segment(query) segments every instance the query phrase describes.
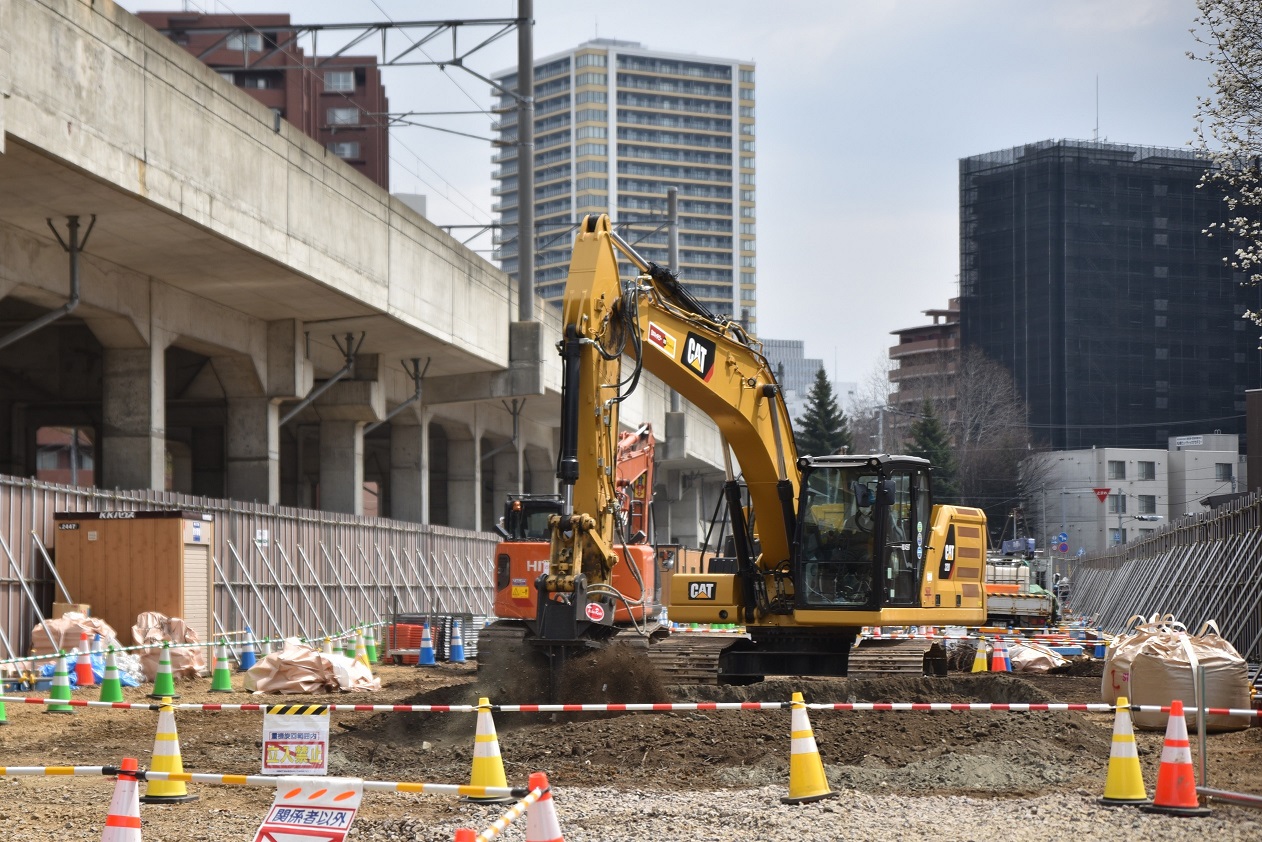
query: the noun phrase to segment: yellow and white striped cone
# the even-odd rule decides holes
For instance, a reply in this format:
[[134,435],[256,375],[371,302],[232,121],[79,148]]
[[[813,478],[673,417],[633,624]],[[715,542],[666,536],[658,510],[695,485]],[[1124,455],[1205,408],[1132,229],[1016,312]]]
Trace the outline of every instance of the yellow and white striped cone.
[[1136,805],[1148,803],[1127,697],[1121,695],[1117,700],[1110,755],[1104,793],[1098,802],[1107,806]]
[[123,758],[120,768],[100,842],[142,842],[141,831],[141,821],[139,813],[138,784],[136,773],[138,766],[136,758]]
[[822,762],[809,720],[803,696],[800,692],[794,692],[792,696],[791,745],[789,795],[781,798],[781,802],[787,804],[798,804],[811,802],[838,796],[829,789]]
[[977,640],[975,657],[972,666],[971,672],[975,673],[988,671],[987,660],[987,644],[984,636],[979,636]]
[[[152,771],[183,774],[183,768],[173,707],[170,698],[164,698],[158,718],[157,731],[150,767]],[[185,781],[154,780],[147,782],[146,794],[138,800],[145,803],[172,803],[196,800],[199,796],[188,794]]]
[[322,654],[333,654],[333,643],[330,637],[326,636],[323,640],[322,647]]
[[355,660],[363,663],[371,671],[371,665],[368,658],[364,638],[362,633],[357,631],[355,635]]
[[[478,701],[478,713],[476,725],[474,750],[470,786],[507,787],[507,781],[491,711],[491,706],[488,698],[480,697]],[[507,803],[515,800],[508,797],[481,797],[469,796],[465,800],[478,803]]]
[[532,791],[539,788],[542,792],[541,797],[527,808],[527,816],[525,842],[564,842],[557,818],[546,773],[536,772],[529,776],[528,788]]

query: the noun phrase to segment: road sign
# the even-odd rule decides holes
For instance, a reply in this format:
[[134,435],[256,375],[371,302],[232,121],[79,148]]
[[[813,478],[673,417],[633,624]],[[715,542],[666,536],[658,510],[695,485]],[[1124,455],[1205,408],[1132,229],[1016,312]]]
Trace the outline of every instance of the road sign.
[[1059,543],[1067,542],[1068,536],[1066,532],[1062,531],[1056,537],[1056,541]]
[[1100,503],[1104,503],[1111,492],[1111,488],[1092,488]]
[[1057,550],[1062,553],[1067,553],[1069,548],[1068,543],[1061,541],[1057,546]]

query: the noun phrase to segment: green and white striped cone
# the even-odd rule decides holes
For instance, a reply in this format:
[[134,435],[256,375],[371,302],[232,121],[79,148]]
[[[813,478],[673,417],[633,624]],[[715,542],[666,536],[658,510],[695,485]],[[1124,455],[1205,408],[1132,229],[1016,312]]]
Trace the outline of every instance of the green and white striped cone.
[[227,642],[222,638],[217,650],[215,666],[212,676],[212,684],[209,692],[233,692],[231,680],[231,670]]
[[353,660],[356,656],[355,649],[355,638],[353,634],[347,634],[343,639],[342,648],[343,654],[348,658]]
[[173,699],[180,697],[175,691],[171,662],[169,642],[164,642],[160,656],[157,672],[155,676],[153,693],[147,694],[149,698],[161,700],[167,698]]
[[368,660],[370,664],[375,664],[379,662],[379,654],[377,649],[374,628],[370,626],[366,629],[365,640],[365,644]]
[[5,726],[9,724],[4,704],[4,702],[0,701],[0,726]]
[[[69,682],[69,671],[66,653],[61,650],[55,668],[49,698],[61,701],[68,701],[72,698],[72,694]],[[73,707],[66,705],[47,704],[45,708],[45,713],[73,713]]]
[[105,658],[105,669],[99,697],[99,701],[113,703],[124,702],[115,649],[111,644],[108,648]]

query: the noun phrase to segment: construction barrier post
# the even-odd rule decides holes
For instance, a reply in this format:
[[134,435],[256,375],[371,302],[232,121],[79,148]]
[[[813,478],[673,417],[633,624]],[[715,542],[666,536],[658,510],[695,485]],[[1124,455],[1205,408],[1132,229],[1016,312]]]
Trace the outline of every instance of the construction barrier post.
[[136,758],[124,758],[121,763],[103,832],[101,838],[101,842],[142,842],[139,809],[137,770],[138,764]]
[[[481,697],[478,701],[478,711],[475,735],[475,742],[470,786],[507,787],[506,777],[496,731],[492,716],[489,698]],[[515,799],[504,797],[483,797],[469,796],[465,800],[477,803],[507,803]]]
[[787,804],[801,804],[836,797],[837,793],[829,789],[822,762],[809,720],[802,692],[793,692],[792,699],[791,745],[789,795],[781,798],[781,802]]
[[1143,811],[1185,817],[1200,817],[1209,815],[1212,811],[1199,805],[1195,776],[1182,700],[1173,700],[1171,704],[1171,711],[1166,732],[1153,803],[1140,806]]
[[1104,793],[1098,800],[1102,805],[1110,806],[1149,804],[1142,774],[1127,697],[1121,696],[1117,700],[1110,755]]
[[[182,774],[183,768],[173,707],[170,698],[165,698],[160,711],[150,769],[154,771]],[[138,800],[145,803],[175,803],[196,800],[198,795],[189,795],[185,781],[154,780],[147,782],[146,794]]]

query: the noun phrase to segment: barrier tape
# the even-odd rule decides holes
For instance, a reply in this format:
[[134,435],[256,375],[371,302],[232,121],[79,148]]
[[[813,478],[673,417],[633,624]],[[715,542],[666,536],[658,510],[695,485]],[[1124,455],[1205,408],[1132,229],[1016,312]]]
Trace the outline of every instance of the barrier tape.
[[[523,787],[501,787],[413,782],[361,781],[363,791],[448,795],[483,798],[521,798],[531,791]],[[281,776],[172,772],[166,772],[141,769],[134,773],[138,779],[222,785],[275,787],[285,779]],[[116,775],[121,771],[116,767],[105,767],[105,774]]]
[[15,767],[0,767],[0,776],[87,776],[114,775],[118,773],[115,767],[95,766],[19,766]]
[[[476,705],[292,705],[188,703],[175,704],[119,703],[83,700],[0,696],[0,702],[159,711],[166,707],[178,710],[267,712],[279,709],[286,711],[320,708],[332,712],[467,713],[482,710]],[[808,710],[863,712],[926,712],[949,711],[1026,713],[1031,712],[1076,712],[1114,713],[1119,707],[1106,703],[856,703],[805,703]],[[793,702],[702,702],[693,703],[529,704],[489,705],[489,711],[506,713],[594,712],[676,712],[732,710],[779,710],[792,708]],[[1262,709],[1206,708],[1205,715],[1262,717]],[[1170,713],[1170,705],[1132,705],[1126,707],[1130,712],[1153,713]],[[1184,706],[1185,714],[1196,714],[1196,707]]]
[[[196,643],[165,642],[166,648],[173,649],[195,648],[199,649],[218,646],[220,637],[248,637],[245,631],[232,631],[214,635],[213,639]],[[49,660],[56,660],[63,653],[55,652],[0,660],[0,667]],[[368,629],[389,626],[389,622],[369,623],[330,635],[329,639],[335,641],[351,638],[358,632]],[[164,649],[164,642],[128,646],[112,645],[115,654],[124,654],[132,652]],[[278,638],[260,637],[250,633],[247,640],[257,647],[285,642],[294,638]],[[301,642],[318,649],[325,639],[324,635],[311,638],[296,638]],[[77,644],[74,648],[65,650],[64,654],[69,658],[76,656],[79,650]],[[108,651],[109,645],[98,651],[103,655]]]
[[535,803],[541,798],[546,790],[535,788],[502,814],[503,815],[475,837],[476,842],[489,842],[509,827],[511,823],[521,817],[531,805]]

